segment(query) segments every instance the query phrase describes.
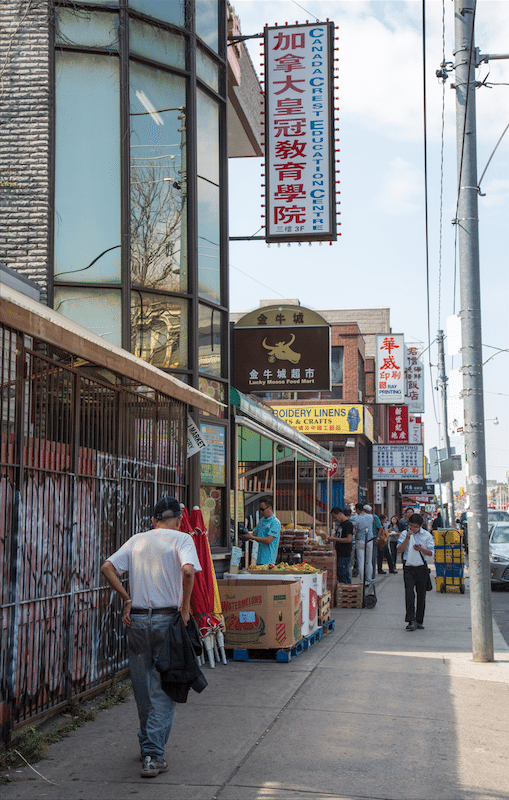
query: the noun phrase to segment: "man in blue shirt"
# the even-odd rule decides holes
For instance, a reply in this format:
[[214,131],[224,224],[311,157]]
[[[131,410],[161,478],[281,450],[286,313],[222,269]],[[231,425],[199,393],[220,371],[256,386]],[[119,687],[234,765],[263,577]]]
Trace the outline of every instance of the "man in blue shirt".
[[243,535],[245,539],[258,542],[259,546],[257,560],[257,565],[276,564],[281,528],[281,523],[276,517],[273,512],[273,507],[271,498],[262,498],[259,505],[259,509],[261,516],[259,521],[254,530]]

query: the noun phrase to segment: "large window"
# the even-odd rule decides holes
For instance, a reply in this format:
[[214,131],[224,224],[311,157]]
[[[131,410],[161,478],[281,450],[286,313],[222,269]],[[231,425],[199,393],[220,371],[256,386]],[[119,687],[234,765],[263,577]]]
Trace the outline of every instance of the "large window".
[[186,143],[185,78],[133,62],[130,69],[131,178],[131,281],[135,285],[179,292],[187,292],[187,270],[186,237],[183,233],[186,226]]
[[[117,58],[104,55],[63,51],[56,54],[55,209],[54,274],[55,281],[77,283],[121,283],[121,246],[120,135],[119,69]],[[81,324],[87,326],[87,319],[81,319]]]
[[331,351],[331,374],[332,396],[337,399],[343,399],[343,346],[332,346]]
[[[227,291],[223,287],[221,218],[226,212],[222,175],[220,131],[224,129],[226,65],[221,55],[225,42],[219,37],[220,9],[218,0],[89,0],[81,4],[63,3],[55,8],[55,174],[52,302],[62,314],[163,369],[170,370],[196,385],[198,370],[207,379],[227,379],[222,372]],[[192,300],[200,297],[199,320],[196,328]],[[194,25],[198,40],[186,25]]]
[[219,159],[219,110],[217,102],[198,89],[197,96],[198,158],[198,280],[200,296],[217,303],[221,302],[220,289],[220,220]]

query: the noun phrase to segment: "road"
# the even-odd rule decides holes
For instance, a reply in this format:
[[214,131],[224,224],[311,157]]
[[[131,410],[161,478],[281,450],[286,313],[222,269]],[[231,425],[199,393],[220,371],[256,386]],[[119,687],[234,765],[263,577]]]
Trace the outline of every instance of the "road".
[[509,586],[502,586],[501,588],[497,587],[491,591],[492,609],[493,616],[496,621],[505,640],[509,645]]

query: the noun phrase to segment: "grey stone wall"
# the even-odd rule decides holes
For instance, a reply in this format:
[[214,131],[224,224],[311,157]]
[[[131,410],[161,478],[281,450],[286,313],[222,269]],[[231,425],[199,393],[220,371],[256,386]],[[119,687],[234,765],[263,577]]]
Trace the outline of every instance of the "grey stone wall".
[[49,0],[0,0],[0,170],[0,261],[41,285],[43,303],[45,301],[48,270],[48,238],[51,221],[49,203],[50,91],[49,60]]

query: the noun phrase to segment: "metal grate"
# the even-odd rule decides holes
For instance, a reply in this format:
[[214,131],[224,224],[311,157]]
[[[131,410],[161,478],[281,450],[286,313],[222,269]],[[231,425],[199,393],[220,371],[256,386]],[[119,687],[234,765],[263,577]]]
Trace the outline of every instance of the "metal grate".
[[14,726],[107,681],[115,672],[127,666],[127,653],[117,601],[100,577],[100,567],[104,560],[134,533],[149,528],[155,497],[168,492],[185,501],[186,434],[187,404],[141,386],[123,386],[122,377],[78,361],[69,353],[51,354],[42,342],[35,348],[20,332],[0,326],[0,432],[0,730],[5,740]]

